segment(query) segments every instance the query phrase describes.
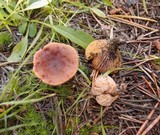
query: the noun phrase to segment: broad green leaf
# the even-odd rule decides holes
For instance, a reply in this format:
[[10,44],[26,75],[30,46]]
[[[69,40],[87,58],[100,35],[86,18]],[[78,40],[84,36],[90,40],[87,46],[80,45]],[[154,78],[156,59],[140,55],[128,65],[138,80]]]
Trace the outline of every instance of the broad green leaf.
[[63,26],[53,25],[53,29],[60,34],[69,39],[73,42],[77,44],[83,48],[85,49],[89,43],[93,41],[95,39],[87,33],[79,29],[75,29],[68,27]]
[[30,10],[40,8],[45,6],[49,4],[52,0],[39,0],[35,2],[30,5],[25,9],[23,10]]
[[27,26],[27,22],[22,22],[22,23],[19,27],[19,32],[22,34],[24,34],[26,30]]
[[106,18],[106,15],[100,10],[94,7],[89,9],[91,10],[91,11],[98,16],[102,18]]
[[10,56],[9,56],[7,60],[9,61],[7,62],[18,62],[22,59],[26,52],[28,44],[28,36],[24,36],[26,37],[22,38],[20,42],[14,47],[12,52]]
[[34,37],[35,36],[37,32],[37,28],[35,24],[36,23],[30,23],[29,28],[29,35],[30,37]]
[[39,0],[29,0],[29,5],[30,5],[35,2]]
[[112,6],[112,4],[110,0],[103,0],[106,5],[108,6]]

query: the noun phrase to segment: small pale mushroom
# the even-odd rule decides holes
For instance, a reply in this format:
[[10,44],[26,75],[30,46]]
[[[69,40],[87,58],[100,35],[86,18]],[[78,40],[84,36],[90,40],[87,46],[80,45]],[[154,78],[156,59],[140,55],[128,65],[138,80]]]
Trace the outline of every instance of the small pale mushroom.
[[118,98],[118,91],[117,86],[114,80],[109,76],[103,76],[101,75],[96,78],[91,90],[92,94],[96,96],[96,99],[97,103],[103,106],[110,106],[112,103],[113,102]]
[[96,99],[97,103],[101,105],[102,106],[109,106],[119,97],[117,96],[112,96],[109,94],[101,94],[103,95],[96,96]]
[[85,56],[87,60],[92,60],[92,64],[94,69],[102,73],[106,72],[107,70],[111,70],[117,68],[119,68],[121,65],[121,57],[120,53],[118,49],[118,46],[125,42],[123,42],[116,38],[115,39],[107,40],[103,39],[99,40],[96,40],[90,43],[87,47],[85,51]]
[[53,42],[46,45],[45,45],[43,49],[41,49],[35,53],[33,60],[33,70],[36,76],[40,79],[45,83],[51,85],[56,86],[64,83],[71,79],[76,73],[78,69],[78,54],[77,52],[72,46],[60,43]]
[[92,94],[96,96],[98,95],[105,94],[109,94],[113,96],[118,95],[117,85],[116,84],[114,80],[109,76],[103,76],[102,75],[98,76],[95,80],[95,81],[91,90]]

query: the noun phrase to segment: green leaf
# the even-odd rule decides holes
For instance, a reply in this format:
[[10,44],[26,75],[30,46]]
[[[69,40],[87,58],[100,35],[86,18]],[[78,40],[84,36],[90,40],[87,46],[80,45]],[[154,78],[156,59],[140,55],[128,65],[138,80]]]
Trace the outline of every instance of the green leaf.
[[112,6],[112,4],[110,0],[103,0],[106,5],[108,6]]
[[49,4],[52,0],[39,0],[35,2],[30,5],[25,9],[23,10],[31,10],[43,7]]
[[89,9],[98,16],[102,18],[106,18],[106,15],[100,10],[94,7]]
[[35,23],[30,23],[29,28],[29,35],[30,37],[34,37],[35,36],[37,32],[37,28]]
[[69,39],[73,42],[77,44],[83,48],[85,49],[88,45],[88,44],[94,40],[94,38],[87,33],[79,29],[75,29],[68,27],[63,26],[53,25],[53,29],[60,34],[65,37]]
[[22,34],[24,34],[26,30],[27,26],[27,22],[22,22],[22,23],[19,27],[19,32]]
[[22,38],[20,42],[14,47],[12,52],[10,56],[9,56],[7,60],[9,61],[7,62],[19,62],[24,56],[26,52],[28,44],[28,35],[27,37],[28,33],[24,38]]

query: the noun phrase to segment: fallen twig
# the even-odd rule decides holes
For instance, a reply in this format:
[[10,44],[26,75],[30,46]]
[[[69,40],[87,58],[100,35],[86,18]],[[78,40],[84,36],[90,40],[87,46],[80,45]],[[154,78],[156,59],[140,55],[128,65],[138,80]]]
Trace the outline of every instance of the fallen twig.
[[[151,110],[151,111],[145,121],[141,126],[138,131],[136,135],[141,135],[141,134],[143,130],[146,126],[146,125],[149,121],[153,114],[154,114],[155,110]],[[154,108],[158,107],[159,103],[158,101],[154,107],[156,107]]]
[[2,62],[4,63],[0,63],[0,67],[5,66],[11,64],[16,63],[18,62]]
[[127,20],[122,18],[112,16],[108,17],[112,20],[116,21],[130,25],[137,27],[141,29],[146,30],[158,31],[158,29],[151,28],[147,26],[143,25],[133,22]]
[[137,16],[123,15],[108,15],[108,17],[113,17],[126,18],[130,18],[144,20],[153,22],[157,22],[157,21],[149,18],[139,17],[141,16]]
[[146,135],[156,124],[157,123],[160,121],[160,114],[147,128],[143,131],[141,135]]
[[139,90],[147,95],[152,98],[159,102],[160,102],[160,99],[154,95],[150,93],[144,88],[140,86],[138,86],[139,89],[137,90]]
[[148,83],[148,81],[143,75],[142,77],[144,81],[145,81],[148,86],[152,91],[155,95],[157,95],[155,91],[151,85],[149,81]]
[[134,122],[139,123],[141,123],[142,125],[143,122],[132,117],[132,116],[123,115],[118,118],[122,119]]

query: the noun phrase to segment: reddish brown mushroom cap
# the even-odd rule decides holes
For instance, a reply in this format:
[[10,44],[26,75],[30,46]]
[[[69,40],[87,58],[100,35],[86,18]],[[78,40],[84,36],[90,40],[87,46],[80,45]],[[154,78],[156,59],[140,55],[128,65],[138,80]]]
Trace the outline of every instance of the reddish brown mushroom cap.
[[50,43],[48,44],[42,49],[36,52],[34,56],[33,63],[33,70],[36,76],[41,79],[44,83],[56,86],[61,84],[64,83],[70,79],[76,74],[78,67],[78,54],[76,50],[72,47],[69,45],[53,42],[55,43]]

